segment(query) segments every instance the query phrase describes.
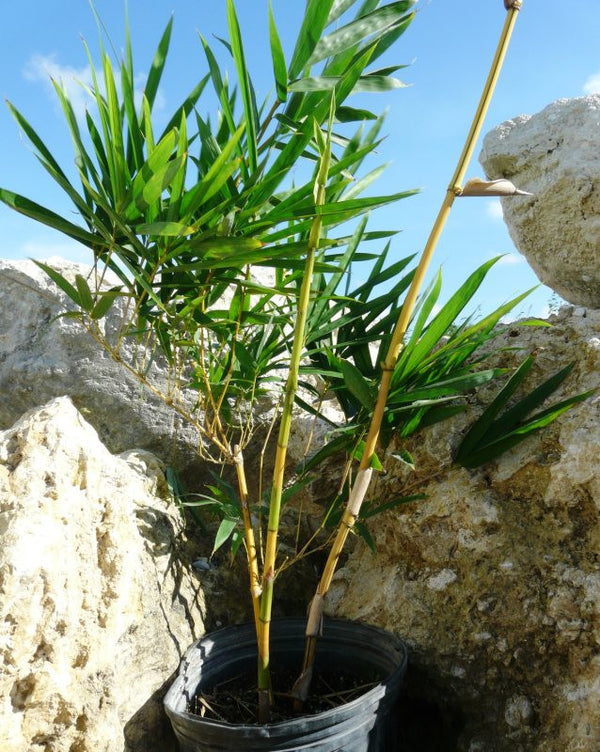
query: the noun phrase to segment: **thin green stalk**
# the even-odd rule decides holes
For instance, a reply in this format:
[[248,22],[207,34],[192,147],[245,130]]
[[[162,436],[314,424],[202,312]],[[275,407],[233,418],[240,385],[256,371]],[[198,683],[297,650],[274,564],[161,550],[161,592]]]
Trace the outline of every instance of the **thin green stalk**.
[[473,121],[455,171],[428,239],[395,328],[386,358],[382,365],[383,372],[378,395],[358,472],[316,592],[311,602],[307,624],[303,670],[293,689],[299,706],[306,698],[311,684],[317,636],[320,632],[324,606],[324,599],[328,591],[346,540],[358,517],[371,480],[372,470],[371,464],[375,452],[393,373],[419,292],[432,256],[456,196],[460,195],[462,183],[486,114],[497,81],[517,15],[522,4],[521,0],[504,1],[508,11],[499,42]]
[[[292,421],[292,415],[298,384],[300,364],[304,346],[315,259],[322,230],[322,217],[317,213],[313,220],[309,236],[305,267],[299,297],[290,362],[281,415],[274,469],[268,521],[260,607],[260,626],[258,644],[258,680],[259,722],[265,723],[269,720],[271,700],[270,665],[270,630],[279,528],[286,458]],[[331,115],[327,140],[323,136],[319,127],[315,122],[315,137],[320,147],[321,155],[314,190],[314,195],[316,210],[326,202],[326,188],[331,157],[331,129],[333,117]]]

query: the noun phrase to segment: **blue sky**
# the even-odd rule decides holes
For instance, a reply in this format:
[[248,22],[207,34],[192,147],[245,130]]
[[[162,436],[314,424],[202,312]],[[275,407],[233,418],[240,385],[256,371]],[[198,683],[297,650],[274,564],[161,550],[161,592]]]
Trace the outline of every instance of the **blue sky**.
[[[371,108],[388,107],[387,138],[376,157],[390,165],[376,186],[377,194],[419,187],[421,194],[379,211],[373,221],[376,226],[403,231],[392,241],[394,259],[419,251],[423,246],[462,147],[506,15],[502,0],[420,0],[416,19],[385,61],[411,64],[399,74],[408,87],[369,99]],[[75,79],[86,80],[87,59],[80,37],[85,38],[95,54],[98,48],[95,22],[87,0],[31,0],[27,4],[11,3],[3,6],[0,34],[0,94],[14,103],[42,135],[61,163],[72,162],[69,138],[49,83],[49,72],[61,79],[84,109],[86,99]],[[555,100],[600,91],[600,5],[597,0],[524,0],[503,72],[483,132],[503,121],[524,113],[533,114]],[[432,265],[443,267],[445,290],[449,293],[482,261],[498,254],[507,254],[481,293],[481,308],[495,306],[538,282],[523,258],[516,252],[503,223],[498,199],[466,199],[456,202]],[[156,44],[172,12],[175,20],[171,49],[159,95],[167,117],[206,69],[197,32],[226,36],[225,0],[158,0],[152,3],[128,0],[136,68],[148,71]],[[0,186],[22,193],[60,213],[72,209],[29,151],[6,107],[0,108]],[[0,206],[1,257],[8,258],[46,258],[57,255],[79,261],[88,261],[87,251],[58,234]],[[273,86],[267,30],[267,0],[237,0],[248,60],[260,99]],[[285,51],[290,52],[304,0],[272,0]],[[123,0],[96,0],[96,7],[119,53],[123,44]],[[552,291],[541,287],[518,311],[525,315],[543,315]],[[475,158],[467,177],[483,174]]]

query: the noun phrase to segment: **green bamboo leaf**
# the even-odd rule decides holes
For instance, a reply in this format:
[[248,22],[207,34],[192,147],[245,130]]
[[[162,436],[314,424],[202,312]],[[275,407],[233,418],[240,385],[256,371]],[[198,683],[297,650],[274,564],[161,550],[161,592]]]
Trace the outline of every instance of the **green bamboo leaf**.
[[396,368],[396,375],[405,377],[415,369],[433,349],[440,340],[454,324],[458,316],[464,309],[480,286],[491,267],[498,261],[500,257],[496,257],[482,264],[465,282],[443,307],[431,322],[420,339],[413,347],[409,348],[400,356]]
[[126,206],[125,213],[125,217],[130,220],[158,201],[162,194],[173,181],[184,166],[187,157],[185,155],[175,158],[166,163],[163,167],[157,170],[147,180],[141,181],[137,185],[132,192],[132,201]]
[[334,0],[307,0],[305,12],[288,71],[289,79],[295,79],[300,74],[313,52],[328,21],[329,14],[333,5]]
[[306,77],[292,81],[288,86],[288,90],[292,92],[312,92],[333,91],[341,80],[341,76],[315,76],[311,77]]
[[156,235],[164,237],[181,237],[189,235],[195,232],[195,228],[175,221],[160,221],[149,224],[147,223],[138,224],[135,228],[137,233],[144,235],[154,236]]
[[[263,244],[258,238],[235,236],[228,237],[218,237],[196,240],[192,238],[185,242],[185,250],[192,250],[196,254],[201,254],[202,258],[195,262],[178,264],[177,266],[163,268],[162,273],[167,274],[185,271],[192,271],[204,268],[211,268],[211,264],[216,268],[222,263],[234,258],[236,267],[245,262],[237,260],[245,258],[254,251],[259,251],[262,257],[272,254],[272,249],[263,249]],[[177,254],[176,250],[168,255],[167,260],[174,258]]]
[[268,13],[269,11],[269,32],[271,52],[277,97],[279,101],[285,102],[287,98],[287,68],[284,53],[278,33],[273,13],[271,0],[269,0]]
[[183,195],[181,206],[181,218],[188,222],[201,205],[219,192],[221,188],[229,178],[239,168],[241,159],[233,158],[233,152],[239,149],[239,142],[245,128],[243,123],[235,131],[201,180]]
[[485,437],[496,417],[525,378],[533,366],[534,360],[533,356],[528,356],[519,366],[510,377],[492,402],[481,415],[472,425],[464,437],[458,449],[455,460],[461,465],[480,443],[485,442]]
[[105,317],[116,299],[121,293],[121,287],[115,287],[100,293],[97,301],[90,313],[90,317],[94,320],[99,320]]
[[359,195],[382,175],[389,165],[389,163],[385,163],[375,168],[360,179],[352,183],[343,194],[342,199],[344,201],[350,200]]
[[144,94],[150,110],[152,109],[166,62],[173,23],[173,17],[171,16],[160,40],[154,56],[144,89]]
[[129,30],[126,26],[126,37],[127,63],[121,63],[121,87],[123,99],[123,104],[127,121],[128,139],[127,162],[130,173],[140,168],[144,162],[144,145],[136,108],[134,90],[135,86],[132,65],[132,59],[129,35]]
[[326,26],[329,26],[333,23],[347,10],[354,4],[358,1],[356,0],[335,0],[331,8],[327,21]]
[[80,308],[83,308],[81,301],[80,295],[78,291],[67,279],[54,269],[48,265],[34,259],[34,263],[45,272],[50,279]]
[[573,370],[574,363],[570,363],[545,381],[520,400],[503,414],[493,425],[487,433],[487,439],[489,441],[509,431],[523,421],[526,416],[539,406],[554,392]]
[[232,53],[236,67],[244,110],[246,127],[246,145],[250,175],[256,172],[258,160],[256,134],[256,125],[257,121],[256,108],[245,58],[241,34],[233,0],[227,0],[227,13],[229,32],[231,41]]
[[94,307],[92,294],[86,279],[80,274],[76,274],[75,279],[76,285],[79,295],[80,307],[87,312],[90,312]]
[[413,494],[408,496],[400,497],[384,503],[376,505],[363,505],[360,515],[361,519],[367,519],[381,513],[415,501],[422,500],[427,498],[427,494]]
[[70,237],[89,246],[93,246],[99,238],[79,226],[75,225],[64,219],[59,215],[18,194],[0,188],[0,200],[8,206],[18,212],[52,228],[57,230]]
[[144,138],[146,143],[146,150],[149,155],[155,150],[155,142],[150,105],[145,95],[142,95],[142,118]]
[[129,177],[129,172],[126,167],[126,161],[123,140],[123,123],[112,65],[109,57],[105,54],[103,58],[103,71],[107,97],[106,102],[110,140],[106,143],[111,145],[108,150],[109,164],[111,168],[111,181],[114,199],[117,205],[121,203],[128,187]]
[[[365,446],[365,442],[361,440],[354,449],[352,455],[354,459],[359,463],[362,459],[363,454]],[[377,455],[374,453],[371,458],[371,467],[375,470],[379,472],[383,471],[383,466]]]
[[363,109],[359,109],[343,105],[337,108],[336,113],[336,119],[340,122],[344,123],[351,122],[369,120],[376,120],[377,116],[369,110]]
[[586,399],[597,391],[593,389],[562,401],[539,413],[523,423],[509,433],[499,437],[469,454],[463,454],[455,458],[458,463],[467,468],[474,468],[496,459],[502,454],[520,443],[534,433],[547,426],[572,407]]
[[404,465],[408,466],[411,470],[415,470],[415,464],[413,456],[406,450],[401,450],[398,452],[392,453],[392,457],[400,462]]
[[214,542],[212,553],[213,554],[230,538],[237,526],[238,521],[234,519],[224,518],[221,522],[217,531]]
[[380,33],[398,22],[413,3],[408,0],[391,3],[360,17],[336,30],[330,34],[323,37],[317,42],[308,61],[309,66],[314,64],[326,58],[332,57],[362,42],[373,35]]
[[96,126],[90,113],[86,111],[86,122],[88,130],[94,149],[94,153],[100,169],[101,177],[101,183],[98,183],[97,188],[106,191],[110,190],[110,184],[108,160],[101,135]]
[[423,296],[420,302],[418,310],[418,314],[413,322],[410,339],[405,348],[408,352],[415,346],[422,334],[428,320],[438,301],[442,286],[442,278],[441,269],[438,270],[429,288]]
[[179,138],[177,148],[176,156],[184,159],[182,168],[176,175],[170,187],[170,194],[168,202],[168,212],[167,219],[172,220],[180,216],[180,209],[185,187],[187,160],[185,158],[188,152],[189,144],[187,133],[187,125],[185,113],[182,110],[179,128]]
[[374,51],[371,58],[371,63],[381,56],[398,40],[411,24],[417,14],[413,11],[405,16],[396,24],[390,26],[382,36],[378,40]]
[[[222,124],[223,128],[227,128],[231,137],[236,131],[235,123],[232,106],[228,93],[227,88],[223,80],[219,66],[215,56],[205,39],[200,34],[200,37],[208,64],[213,86],[221,104],[224,119]],[[237,150],[241,160],[241,165],[247,178],[244,159],[245,155],[238,143]]]
[[124,201],[125,206],[124,214],[130,220],[142,211],[144,206],[149,205],[143,199],[143,194],[150,182],[159,174],[163,177],[155,180],[156,184],[161,183],[166,172],[169,168],[170,162],[178,143],[178,132],[176,128],[166,134],[156,146],[148,146],[149,156],[140,169],[133,180],[131,187]]
[[[90,209],[89,204],[82,198],[66,176],[42,140],[28,122],[11,103],[7,102],[10,111],[19,126],[36,150],[38,159],[47,171],[73,201],[84,217],[88,217]],[[56,90],[67,119],[77,151],[88,167],[93,170],[95,179],[99,180],[90,159],[81,142],[77,123],[71,107],[63,92],[57,86]]]
[[374,398],[371,386],[356,366],[348,361],[341,359],[339,363],[344,382],[350,392],[360,403],[364,407],[368,410],[372,410],[374,403]]
[[369,547],[373,554],[377,553],[376,545],[371,533],[366,524],[359,519],[355,520],[354,529],[361,537]]
[[367,93],[379,93],[407,87],[407,85],[399,79],[390,76],[370,75],[359,76],[359,78],[352,90],[352,94]]
[[434,381],[422,387],[414,389],[406,389],[402,388],[390,394],[390,409],[394,410],[397,405],[410,404],[424,400],[432,401],[441,398],[455,398],[463,394],[505,374],[507,370],[497,368],[468,373],[448,379],[442,379],[438,381]]

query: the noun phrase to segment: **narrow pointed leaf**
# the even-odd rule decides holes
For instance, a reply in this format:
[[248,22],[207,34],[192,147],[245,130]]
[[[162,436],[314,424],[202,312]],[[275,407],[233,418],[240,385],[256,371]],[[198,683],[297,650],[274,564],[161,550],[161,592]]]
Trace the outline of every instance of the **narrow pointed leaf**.
[[215,538],[212,552],[213,554],[230,538],[238,524],[237,520],[233,520],[225,517],[221,522],[217,531]]
[[246,144],[250,175],[256,171],[258,161],[256,137],[256,110],[247,67],[239,24],[233,0],[227,0],[227,12],[229,32],[231,40],[232,53],[237,71],[244,109],[246,128]]
[[54,269],[48,265],[34,259],[34,263],[46,273],[55,283],[80,309],[82,306],[80,295],[78,291],[67,279]]
[[86,312],[90,312],[94,305],[91,291],[85,278],[80,274],[76,274],[75,279],[77,290],[79,294],[80,305]]
[[89,246],[93,245],[97,241],[97,237],[79,226],[75,225],[64,219],[59,215],[39,205],[20,195],[4,189],[0,189],[0,200],[14,210],[39,222],[59,231],[72,238]]
[[308,0],[307,2],[304,16],[290,64],[288,74],[290,79],[297,78],[312,54],[328,21],[329,14],[335,0]]
[[150,111],[153,107],[158,89],[165,65],[169,47],[171,34],[173,23],[173,17],[171,17],[160,40],[154,56],[144,89],[144,92]]
[[532,356],[528,356],[507,381],[493,401],[473,424],[463,439],[457,452],[456,459],[459,464],[463,464],[464,459],[470,455],[481,442],[485,442],[485,436],[497,416],[517,389],[533,366],[534,360]]
[[273,13],[271,0],[269,0],[269,32],[272,62],[278,100],[285,103],[287,97],[287,68],[284,53],[278,33]]
[[328,35],[321,38],[314,48],[307,65],[312,65],[324,59],[338,54],[364,41],[372,35],[379,33],[398,22],[412,4],[409,0],[403,0],[399,2],[394,2],[379,8],[345,25]]
[[107,291],[100,293],[98,300],[91,311],[90,315],[93,320],[100,320],[107,314],[114,302],[119,296],[121,293],[121,288],[117,287]]
[[370,386],[358,368],[348,361],[344,360],[340,360],[340,367],[345,384],[354,397],[360,402],[362,406],[369,410],[373,409],[374,399],[373,394]]

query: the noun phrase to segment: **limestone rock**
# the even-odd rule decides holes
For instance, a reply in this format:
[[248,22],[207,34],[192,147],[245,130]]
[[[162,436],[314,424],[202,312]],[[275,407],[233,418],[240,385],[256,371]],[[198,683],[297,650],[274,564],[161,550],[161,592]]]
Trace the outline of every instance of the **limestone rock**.
[[[68,299],[32,261],[0,261],[0,428],[8,428],[25,412],[56,397],[68,395],[97,431],[108,450],[118,453],[133,447],[144,448],[156,454],[165,462],[177,465],[183,473],[191,473],[197,462],[196,448],[198,440],[196,432],[159,399],[155,397],[96,343],[74,319],[56,317],[69,308]],[[64,275],[74,277],[75,273],[87,274],[90,268],[55,259],[52,264]],[[152,371],[152,380],[160,387],[166,384],[167,372],[155,361]],[[106,327],[115,327],[120,317],[115,312],[106,318]]]
[[[419,708],[424,714],[412,750],[452,749],[461,752],[596,752],[600,747],[600,512],[600,396],[595,395],[565,414],[551,426],[480,470],[444,469],[466,421],[434,426],[408,446],[416,460],[416,473],[407,480],[411,485],[420,480],[428,498],[374,521],[372,529],[378,550],[377,556],[361,543],[336,577],[329,605],[331,612],[382,626],[406,638],[412,649],[407,705],[412,719]],[[558,397],[597,387],[600,381],[600,312],[562,309],[550,329],[513,325],[497,347],[520,347],[526,352],[537,350],[536,383],[575,359],[575,368]],[[378,488],[378,498],[397,498],[407,482],[391,459]],[[517,357],[514,352],[497,350],[497,362]]]
[[508,178],[520,189],[531,192],[534,196],[502,198],[504,217],[515,245],[527,258],[540,280],[573,304],[600,309],[600,154],[600,94],[580,98],[558,100],[533,116],[523,115],[503,123],[485,136],[480,161],[490,179]]
[[174,743],[160,704],[164,686],[177,667],[182,653],[202,632],[203,598],[196,581],[179,565],[177,554],[181,530],[180,514],[164,500],[164,476],[156,459],[147,452],[131,452],[118,456],[111,455],[68,398],[59,398],[24,416],[12,428],[0,433],[0,746],[3,752],[168,752]]

